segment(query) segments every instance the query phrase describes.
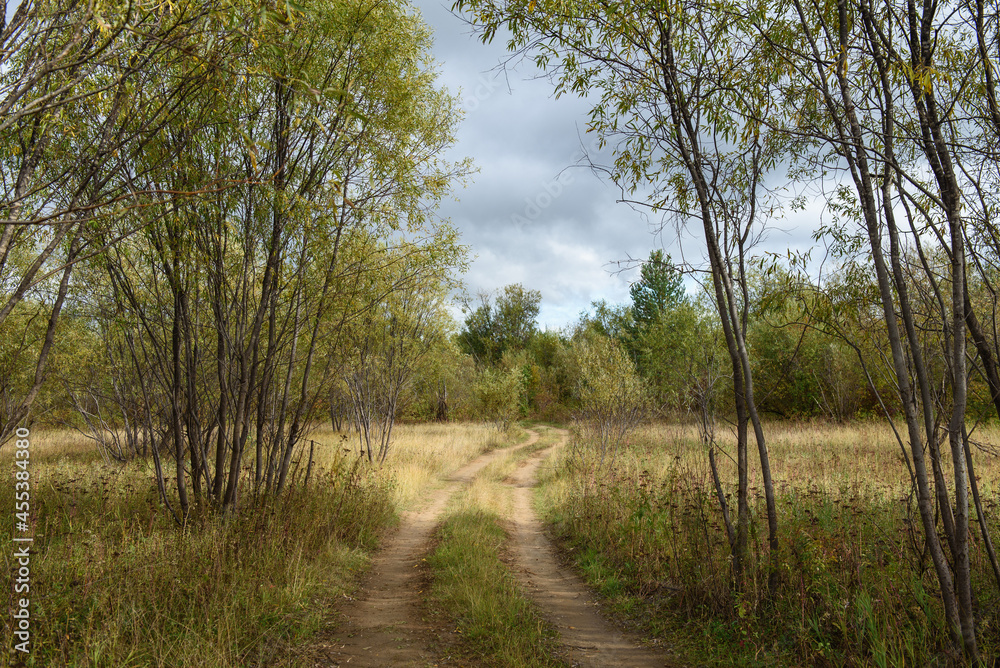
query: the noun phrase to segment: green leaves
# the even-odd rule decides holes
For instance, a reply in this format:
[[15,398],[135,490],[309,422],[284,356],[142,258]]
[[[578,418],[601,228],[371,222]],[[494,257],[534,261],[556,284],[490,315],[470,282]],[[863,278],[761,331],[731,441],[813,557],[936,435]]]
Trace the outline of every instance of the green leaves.
[[633,303],[633,312],[636,323],[640,325],[648,325],[658,319],[660,313],[678,306],[686,299],[682,273],[672,264],[670,256],[658,249],[650,252],[649,259],[641,265],[641,278],[629,288]]
[[473,310],[470,304],[466,306],[467,315],[464,327],[458,338],[459,344],[466,353],[474,356],[479,363],[492,366],[497,364],[507,351],[520,351],[526,348],[536,332],[541,295],[538,291],[525,289],[519,284],[512,284],[504,287],[492,303],[489,295],[481,295],[480,305]]

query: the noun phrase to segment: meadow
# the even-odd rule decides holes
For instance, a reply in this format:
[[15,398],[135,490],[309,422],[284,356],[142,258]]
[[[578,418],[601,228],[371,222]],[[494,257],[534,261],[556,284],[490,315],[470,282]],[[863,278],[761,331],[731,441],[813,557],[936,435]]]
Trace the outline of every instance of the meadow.
[[[647,426],[637,431],[612,465],[599,468],[592,450],[577,432],[575,442],[559,453],[543,479],[538,501],[561,543],[606,602],[608,612],[647,636],[663,639],[674,648],[681,665],[851,666],[961,665],[961,658],[947,653],[947,634],[933,570],[926,555],[904,461],[888,423],[862,422],[846,425],[815,422],[765,424],[774,475],[780,522],[779,587],[767,592],[766,521],[757,470],[751,472],[753,564],[746,587],[735,595],[730,584],[730,551],[712,483],[706,451],[693,427],[678,425]],[[984,656],[997,656],[1000,649],[1000,595],[974,515],[971,536],[977,615]],[[1000,428],[980,428],[973,437],[983,449],[976,452],[977,475],[993,537],[999,534],[1000,460],[993,444],[1000,443]],[[735,488],[735,464],[720,457],[721,474],[729,489]],[[719,443],[732,446],[723,432]]]
[[[729,551],[705,455],[695,428],[680,424],[648,425],[637,431],[613,461],[600,467],[592,447],[577,433],[542,466],[536,502],[563,550],[602,597],[606,611],[626,627],[669,648],[679,666],[844,666],[959,665],[962,659],[949,654],[936,582],[926,555],[899,447],[886,423],[775,423],[766,424],[779,504],[781,571],[777,591],[766,590],[768,558],[759,484],[753,486],[752,559],[745,588],[735,595],[730,582]],[[482,453],[523,440],[519,428],[503,435],[485,424],[399,425],[388,465],[378,468],[359,463],[351,438],[323,428],[313,433],[315,460],[307,480],[304,449],[290,488],[279,498],[243,498],[239,512],[224,518],[205,506],[196,510],[185,527],[178,527],[162,507],[149,463],[107,464],[88,440],[70,431],[39,430],[31,436],[33,550],[31,554],[32,651],[24,664],[13,652],[2,656],[10,666],[312,666],[311,641],[335,625],[338,600],[353,592],[384,532],[447,476]],[[528,455],[555,442],[545,431],[539,443],[497,458],[451,500],[427,557],[425,602],[431,615],[454,629],[460,660],[486,665],[561,665],[556,637],[518,586],[508,557],[510,498],[506,480]],[[1000,595],[975,522],[972,533],[978,622],[984,656],[996,656],[1000,647]],[[977,474],[992,532],[1000,532],[1000,459],[991,444],[1000,443],[1000,428],[978,429]],[[732,490],[736,465],[722,457],[724,482]],[[13,516],[13,488],[5,486],[0,505]],[[0,465],[14,469],[13,448],[3,448]],[[0,526],[0,540],[11,545],[12,522]],[[2,556],[8,573],[14,568],[10,549]],[[11,627],[4,626],[4,646],[12,647]],[[732,448],[720,429],[720,445]]]
[[[420,491],[478,455],[518,437],[517,433],[502,437],[485,425],[399,426],[390,465],[380,470],[358,462],[352,440],[323,427],[313,434],[315,463],[306,481],[304,451],[292,487],[280,499],[244,499],[239,512],[223,519],[206,506],[195,511],[184,528],[178,527],[162,508],[149,461],[135,461],[126,465],[105,463],[89,440],[70,430],[38,430],[31,435],[31,518],[35,540],[31,552],[31,652],[25,657],[14,652],[10,625],[4,625],[2,662],[17,666],[174,666],[220,668],[231,666],[309,666],[308,639],[331,624],[337,599],[353,590],[384,530],[394,524],[400,510],[420,502]],[[13,517],[14,486],[4,485],[0,506]],[[0,466],[13,470],[13,446],[0,451]],[[11,546],[13,522],[2,523],[0,541]],[[10,573],[14,567],[11,550],[3,550],[3,568]],[[13,610],[14,590],[10,588],[8,607]]]

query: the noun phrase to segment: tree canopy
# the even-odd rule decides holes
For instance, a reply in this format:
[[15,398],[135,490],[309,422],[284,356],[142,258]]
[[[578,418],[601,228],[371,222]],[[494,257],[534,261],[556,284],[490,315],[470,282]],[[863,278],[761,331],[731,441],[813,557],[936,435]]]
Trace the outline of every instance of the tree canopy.
[[647,261],[643,262],[640,269],[640,279],[631,285],[629,290],[632,301],[632,309],[633,317],[637,325],[648,326],[655,322],[664,311],[678,306],[686,299],[682,273],[672,263],[669,255],[665,256],[661,248],[651,251]]
[[494,296],[484,294],[480,296],[479,305],[472,309],[470,305],[466,306],[467,315],[464,326],[457,339],[463,350],[477,359],[481,364],[496,365],[507,351],[525,350],[537,330],[537,320],[541,298],[540,291],[525,289],[520,283],[506,286]]

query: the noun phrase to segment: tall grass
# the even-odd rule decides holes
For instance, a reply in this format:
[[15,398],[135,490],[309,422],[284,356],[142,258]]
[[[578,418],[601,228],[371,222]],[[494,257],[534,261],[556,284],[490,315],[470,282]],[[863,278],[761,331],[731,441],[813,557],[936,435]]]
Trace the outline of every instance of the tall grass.
[[[160,666],[211,667],[312,665],[300,649],[314,632],[331,623],[334,602],[353,588],[384,528],[393,522],[398,508],[415,502],[422,487],[498,442],[487,426],[401,427],[397,447],[385,469],[369,468],[358,461],[349,440],[322,428],[313,436],[315,461],[307,484],[304,454],[295,483],[280,498],[254,499],[248,492],[237,513],[223,519],[206,506],[196,510],[185,529],[178,528],[162,508],[149,462],[138,460],[125,465],[107,465],[89,441],[70,431],[36,431],[31,437],[32,511],[35,539],[31,555],[32,652],[26,656],[6,653],[12,645],[11,625],[5,615],[0,665],[23,660],[27,666]],[[0,489],[0,508],[9,520],[0,524],[0,542],[12,546],[13,485]],[[0,451],[0,468],[13,470],[12,447]],[[12,549],[2,550],[5,571],[12,571]]]
[[394,429],[395,437],[390,456],[390,465],[393,476],[394,499],[401,508],[409,508],[424,498],[423,492],[430,486],[436,485],[460,468],[482,454],[523,440],[525,432],[516,426],[506,432],[500,432],[491,426],[481,423],[399,425]]
[[[661,425],[643,430],[613,468],[598,469],[585,443],[563,451],[543,482],[542,499],[547,515],[590,580],[610,600],[613,608],[651,633],[671,641],[692,665],[773,665],[862,666],[945,665],[961,661],[948,653],[948,638],[931,565],[926,555],[901,453],[887,425],[865,424],[851,426],[771,424],[767,426],[779,508],[782,571],[778,591],[767,592],[766,522],[757,470],[752,472],[754,500],[751,540],[755,557],[745,587],[737,593],[731,581],[729,550],[704,451],[691,428]],[[983,655],[996,657],[1000,642],[1000,596],[976,528],[971,541]],[[996,538],[1000,533],[996,515],[999,463],[995,456],[979,455],[978,470]],[[723,471],[729,490],[735,489],[735,466],[730,464]],[[996,433],[982,433],[980,440],[995,439]]]

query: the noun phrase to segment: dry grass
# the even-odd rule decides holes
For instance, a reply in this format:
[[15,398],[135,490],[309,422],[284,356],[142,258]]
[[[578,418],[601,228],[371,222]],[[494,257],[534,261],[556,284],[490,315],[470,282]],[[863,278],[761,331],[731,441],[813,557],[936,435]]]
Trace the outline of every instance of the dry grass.
[[[51,434],[39,439],[38,456],[31,458],[33,482],[31,499],[35,541],[32,546],[31,577],[32,651],[25,664],[35,666],[171,665],[212,668],[260,665],[288,666],[296,663],[292,647],[328,622],[332,601],[350,589],[354,571],[362,569],[378,535],[393,515],[392,500],[374,475],[344,465],[317,470],[308,488],[295,484],[281,497],[254,509],[248,505],[224,521],[205,508],[195,513],[183,531],[174,525],[162,509],[148,463],[109,466],[73,445],[53,446],[44,439],[59,439]],[[10,523],[0,530],[0,539],[10,544]],[[13,496],[7,491],[0,506],[10,511]],[[6,647],[11,647],[9,627],[2,634]],[[5,568],[11,567],[9,550],[3,558]]]
[[[61,461],[100,464],[103,460],[93,441],[77,431],[70,429],[43,428],[41,429],[32,429],[30,435],[30,444],[31,459],[40,462],[54,462]],[[10,441],[0,447],[0,463],[5,465],[13,460],[14,442]]]
[[[710,476],[707,454],[692,426],[657,425],[638,430],[612,467],[598,468],[589,444],[577,442],[556,455],[554,468],[542,472],[541,504],[592,584],[606,595],[613,608],[653,634],[668,639],[691,665],[801,665],[840,666],[953,664],[935,579],[926,557],[901,451],[889,424],[870,423],[848,425],[765,423],[778,504],[780,540],[780,589],[767,591],[768,556],[759,467],[752,464],[753,502],[750,539],[752,556],[743,591],[732,589],[728,546]],[[981,650],[990,657],[1000,651],[1000,600],[976,523],[971,532],[971,558],[979,608]],[[972,436],[988,451],[976,451],[977,475],[995,541],[999,540],[1000,458],[992,453],[1000,439],[1000,428],[980,428]],[[719,461],[727,494],[735,495],[735,464],[725,456]],[[720,445],[734,456],[734,438],[720,430]],[[756,460],[756,447],[751,443],[750,462]]]
[[[198,667],[312,665],[293,650],[333,619],[331,609],[338,596],[350,590],[396,510],[419,501],[422,490],[484,451],[507,443],[518,435],[501,436],[485,425],[401,426],[386,467],[355,466],[354,442],[323,427],[315,431],[315,464],[307,489],[300,476],[281,499],[272,499],[255,509],[249,497],[240,512],[223,522],[208,507],[196,513],[186,530],[179,530],[162,509],[149,461],[137,460],[125,465],[106,463],[88,438],[70,430],[33,430],[31,436],[31,509],[36,539],[31,558],[33,651],[26,665],[41,666],[168,665]],[[0,512],[13,517],[13,485],[0,489]],[[0,449],[0,466],[12,470],[14,448],[9,444]],[[0,541],[11,544],[12,521],[0,526]],[[0,635],[7,648],[12,644],[9,626]],[[1,559],[4,569],[12,568],[10,549]],[[305,456],[295,455],[303,472]],[[10,658],[0,654],[0,666]]]
[[[776,492],[816,490],[825,494],[896,498],[909,492],[909,478],[900,447],[889,423],[872,421],[847,424],[816,422],[803,423],[777,422],[766,424],[765,431]],[[709,475],[707,451],[700,443],[694,425],[659,424],[642,427],[631,439],[633,456],[623,457],[620,465],[659,474],[679,466],[697,475]],[[984,496],[995,494],[1000,477],[1000,425],[987,425],[978,427],[971,436],[977,447],[974,455],[977,476]],[[735,436],[730,429],[720,428],[716,439],[723,453],[719,457],[721,474],[726,481],[735,483]],[[751,489],[760,492],[760,471],[755,444],[751,434],[749,474]],[[946,476],[950,477],[950,455],[944,451]],[[899,425],[900,432],[905,438],[905,430]]]
[[[523,432],[515,428],[507,433],[502,433],[486,423],[432,423],[415,425],[397,425],[394,429],[394,438],[385,468],[397,507],[401,509],[412,508],[423,496],[423,492],[483,453],[505,446],[523,438]],[[318,443],[316,459],[321,464],[327,464],[331,459],[357,450],[357,434],[333,432],[328,426],[322,426],[309,436]]]
[[484,467],[469,486],[453,498],[449,505],[453,512],[466,508],[477,508],[486,510],[505,520],[510,518],[513,510],[512,497],[509,487],[504,483],[525,460],[535,453],[549,447],[558,441],[558,433],[544,427],[539,427],[540,437],[534,444],[515,449],[496,458]]

